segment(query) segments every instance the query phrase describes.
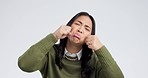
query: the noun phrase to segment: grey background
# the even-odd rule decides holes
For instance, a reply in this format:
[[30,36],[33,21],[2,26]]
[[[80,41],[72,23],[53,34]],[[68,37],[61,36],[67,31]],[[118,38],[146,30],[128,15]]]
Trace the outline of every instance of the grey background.
[[108,49],[120,67],[124,74],[126,78],[146,78],[147,76],[148,64],[147,59],[148,59],[147,55],[148,49],[148,30],[147,32],[148,24],[148,0],[0,0],[0,57],[0,77],[5,78],[41,78],[41,74],[37,71],[33,73],[27,73],[22,71],[18,68],[17,63],[18,57],[24,53],[29,47],[57,29],[60,25],[65,24],[77,13],[81,11],[86,11],[93,15],[96,21],[97,25],[97,30],[96,34]]

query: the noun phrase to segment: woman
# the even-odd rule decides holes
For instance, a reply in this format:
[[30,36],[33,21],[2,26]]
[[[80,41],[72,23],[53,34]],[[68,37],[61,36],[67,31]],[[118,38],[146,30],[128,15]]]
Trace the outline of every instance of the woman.
[[[19,57],[18,62],[19,67],[24,71],[28,72],[32,72],[38,70],[40,71],[43,77],[44,78],[124,78],[124,77],[120,69],[106,48],[100,41],[96,35],[95,34],[95,22],[92,16],[85,12],[81,12],[77,14],[68,22],[68,24],[67,25],[63,25],[58,28],[54,33],[51,33],[40,41],[34,45],[29,48],[23,55]],[[60,38],[60,43],[58,44],[54,44],[59,40]]]

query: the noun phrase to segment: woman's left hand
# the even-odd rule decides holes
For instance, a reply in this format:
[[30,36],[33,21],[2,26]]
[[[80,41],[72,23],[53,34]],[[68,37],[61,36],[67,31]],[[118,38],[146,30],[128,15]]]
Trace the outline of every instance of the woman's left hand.
[[85,42],[88,46],[88,48],[93,49],[95,51],[101,48],[103,45],[100,41],[96,35],[90,35],[86,38]]

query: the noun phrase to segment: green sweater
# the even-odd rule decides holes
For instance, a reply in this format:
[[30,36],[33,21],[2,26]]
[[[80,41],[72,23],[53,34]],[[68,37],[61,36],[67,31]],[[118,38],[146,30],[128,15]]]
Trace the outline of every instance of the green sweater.
[[[81,61],[71,61],[64,58],[62,60],[63,66],[61,70],[58,67],[55,63],[55,50],[53,46],[57,41],[53,34],[50,34],[44,38],[34,45],[29,48],[23,55],[19,57],[18,61],[18,65],[20,68],[21,69],[26,72],[32,72],[38,70],[40,71],[43,77],[44,78],[80,78],[81,72]],[[91,72],[90,78],[124,78],[124,77],[120,69],[105,46],[103,46],[103,47],[99,49],[93,53],[91,58],[88,63],[93,69],[92,74]]]

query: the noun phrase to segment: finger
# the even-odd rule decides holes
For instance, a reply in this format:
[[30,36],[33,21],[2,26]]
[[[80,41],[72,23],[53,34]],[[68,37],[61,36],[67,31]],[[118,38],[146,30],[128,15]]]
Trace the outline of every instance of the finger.
[[69,31],[68,36],[72,36],[72,33],[70,32]]
[[62,30],[64,32],[68,32],[68,34],[71,30],[71,27],[67,26],[64,26]]
[[85,41],[85,42],[89,42],[93,40],[93,37],[92,36],[88,36]]
[[93,45],[93,41],[88,41],[90,42],[86,42],[87,45]]
[[72,36],[71,29],[71,27],[67,26],[66,28],[67,36]]
[[88,48],[92,49],[92,45],[88,45]]
[[68,35],[70,33],[67,31],[63,31],[64,36],[65,35]]
[[89,42],[86,43],[88,46],[92,44]]
[[67,26],[66,29],[69,33],[71,31],[71,27],[69,26]]
[[64,38],[67,37],[69,32],[67,31],[63,31],[63,33],[61,37],[62,40]]
[[68,31],[64,31],[63,34],[64,37],[68,37],[69,32]]

